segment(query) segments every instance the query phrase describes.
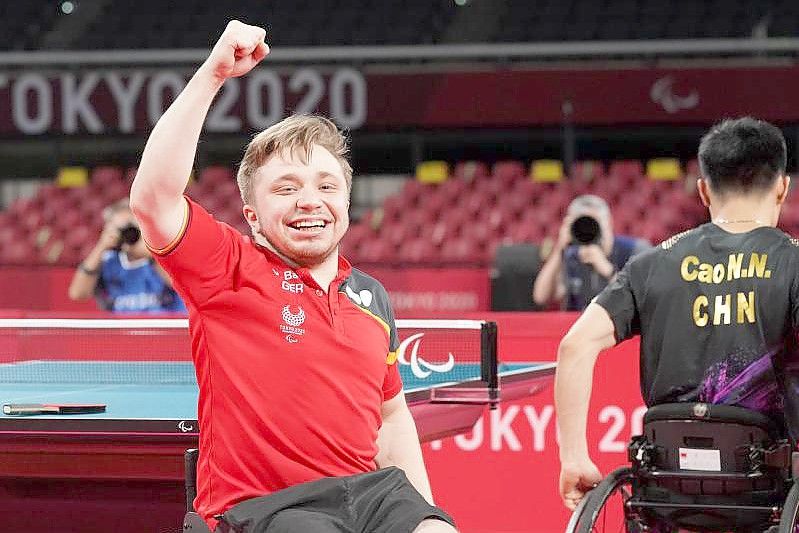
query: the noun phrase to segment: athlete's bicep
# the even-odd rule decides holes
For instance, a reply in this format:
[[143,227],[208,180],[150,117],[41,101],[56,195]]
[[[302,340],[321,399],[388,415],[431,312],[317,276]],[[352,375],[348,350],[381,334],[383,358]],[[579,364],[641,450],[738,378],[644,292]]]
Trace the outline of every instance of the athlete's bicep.
[[614,323],[607,311],[602,307],[595,303],[591,303],[585,310],[574,324],[566,336],[580,340],[577,341],[585,347],[590,347],[592,352],[598,353],[616,344],[616,328]]
[[157,253],[167,249],[180,239],[185,230],[188,219],[189,206],[185,197],[181,196],[178,202],[161,203],[146,207],[132,205],[133,211],[139,223],[144,240],[151,249]]
[[640,329],[640,322],[637,304],[631,282],[631,265],[629,262],[595,299],[593,303],[603,309],[614,327],[615,331],[615,341],[620,342],[638,333]]

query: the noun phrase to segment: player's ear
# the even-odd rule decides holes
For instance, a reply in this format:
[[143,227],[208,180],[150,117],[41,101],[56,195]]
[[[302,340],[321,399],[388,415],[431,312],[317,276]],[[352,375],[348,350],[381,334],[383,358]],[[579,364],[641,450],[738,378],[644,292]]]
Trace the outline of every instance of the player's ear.
[[777,186],[777,204],[780,205],[784,203],[787,198],[788,193],[790,189],[790,184],[791,178],[786,174],[778,178],[776,188]]
[[244,204],[242,212],[246,221],[251,228],[254,232],[258,232],[260,229],[260,224],[256,210],[248,204]]
[[711,203],[709,187],[706,180],[701,177],[697,179],[697,192],[704,207],[709,207]]

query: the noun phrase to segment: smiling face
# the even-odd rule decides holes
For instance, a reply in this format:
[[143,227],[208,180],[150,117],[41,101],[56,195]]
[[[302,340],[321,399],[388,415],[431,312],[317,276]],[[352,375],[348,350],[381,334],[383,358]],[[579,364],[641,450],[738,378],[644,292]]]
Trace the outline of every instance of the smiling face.
[[287,259],[301,266],[308,267],[318,266],[330,259],[337,261],[337,246],[348,227],[349,191],[341,164],[326,148],[314,144],[304,164],[295,154],[275,153],[254,173],[253,201],[244,206],[244,215],[251,227],[256,241],[272,249]]

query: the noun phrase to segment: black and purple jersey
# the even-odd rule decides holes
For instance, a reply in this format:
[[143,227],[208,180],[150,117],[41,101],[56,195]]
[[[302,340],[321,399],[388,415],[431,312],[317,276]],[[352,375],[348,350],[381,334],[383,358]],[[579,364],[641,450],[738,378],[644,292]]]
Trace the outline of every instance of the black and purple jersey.
[[[618,343],[639,333],[641,337],[641,387],[644,400],[648,406],[671,402],[702,402],[737,405],[798,422],[796,397],[799,390],[799,366],[796,362],[795,333],[799,318],[799,242],[776,228],[761,227],[745,233],[729,233],[711,222],[670,238],[660,245],[633,258],[595,301],[607,311],[614,323]],[[799,435],[799,424],[795,424],[792,434]]]

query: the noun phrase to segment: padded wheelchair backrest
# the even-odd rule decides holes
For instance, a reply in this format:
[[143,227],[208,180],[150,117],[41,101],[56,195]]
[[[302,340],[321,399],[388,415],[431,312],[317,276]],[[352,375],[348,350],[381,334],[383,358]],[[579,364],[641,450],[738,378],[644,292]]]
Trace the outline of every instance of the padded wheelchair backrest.
[[693,403],[660,404],[649,409],[644,418],[644,434],[648,442],[656,447],[652,465],[665,471],[715,469],[714,465],[718,464],[720,472],[748,472],[751,468],[750,451],[752,447],[766,448],[779,439],[781,433],[777,425],[760,413],[734,406]]

